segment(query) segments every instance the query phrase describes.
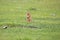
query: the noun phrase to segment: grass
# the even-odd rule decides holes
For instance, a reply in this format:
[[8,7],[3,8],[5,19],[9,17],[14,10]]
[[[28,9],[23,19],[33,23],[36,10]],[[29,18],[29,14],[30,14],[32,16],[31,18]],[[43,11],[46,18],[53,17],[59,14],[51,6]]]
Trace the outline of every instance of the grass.
[[[60,28],[60,0],[0,0],[0,40],[60,40],[59,36],[60,38],[60,30],[59,32]],[[31,14],[32,18],[32,22],[30,23],[29,24],[26,20],[26,16],[27,10],[29,10]],[[7,25],[9,27],[6,29],[2,29],[3,24],[4,25]]]
[[[0,40],[60,40],[59,36],[60,38],[60,32],[58,28],[57,29],[56,31],[56,27],[55,29],[54,27],[55,31],[50,29],[44,28],[40,29],[36,29],[32,28],[34,29],[28,28],[22,28],[18,27],[14,27],[12,28],[4,29],[0,29],[1,30],[0,33]],[[57,30],[58,30],[58,31],[57,32]]]

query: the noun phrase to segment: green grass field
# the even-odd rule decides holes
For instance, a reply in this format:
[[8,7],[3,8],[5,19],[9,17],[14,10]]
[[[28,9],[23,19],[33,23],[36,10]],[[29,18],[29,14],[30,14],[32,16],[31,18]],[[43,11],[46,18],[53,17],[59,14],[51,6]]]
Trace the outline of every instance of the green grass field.
[[[0,0],[0,40],[60,40],[60,30],[59,32],[60,28],[60,0]],[[28,9],[31,14],[32,18],[32,22],[30,23],[29,24],[26,20],[26,15]],[[2,29],[3,25],[8,25],[8,28],[7,29],[3,29],[3,27]]]
[[[26,28],[14,27],[6,29],[0,29],[0,40],[60,40],[60,28],[56,28],[50,29],[52,28],[48,29],[44,28],[40,29],[36,29]],[[56,30],[53,30],[54,29]]]

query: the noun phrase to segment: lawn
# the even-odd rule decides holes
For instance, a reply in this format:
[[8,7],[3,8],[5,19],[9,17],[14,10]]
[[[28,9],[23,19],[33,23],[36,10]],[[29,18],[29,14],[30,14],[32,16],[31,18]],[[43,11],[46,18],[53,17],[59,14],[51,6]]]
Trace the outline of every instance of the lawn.
[[[54,28],[52,29],[52,28],[47,29],[47,28],[42,28],[42,29],[35,29],[35,28],[33,28],[31,29],[31,28],[12,27],[12,28],[7,28],[7,29],[0,29],[0,40],[60,40],[60,31],[59,31],[59,28]],[[54,30],[53,29],[54,29]]]
[[[60,0],[0,0],[0,40],[60,40],[59,36],[60,38],[60,30],[59,32],[60,28]],[[28,11],[27,10],[29,10],[29,12],[30,12],[32,17],[32,20],[29,24],[26,19],[26,14]],[[3,29],[3,26],[6,26],[7,24],[8,28],[7,29]]]

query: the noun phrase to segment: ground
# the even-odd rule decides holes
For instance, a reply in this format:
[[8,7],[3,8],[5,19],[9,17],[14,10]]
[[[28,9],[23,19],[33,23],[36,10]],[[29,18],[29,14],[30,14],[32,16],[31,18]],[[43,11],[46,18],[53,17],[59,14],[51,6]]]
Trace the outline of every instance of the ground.
[[56,29],[54,31],[51,27],[50,29],[46,28],[39,29],[33,28],[26,28],[16,27],[12,27],[14,28],[1,29],[0,30],[1,30],[0,33],[0,40],[60,40],[59,36],[60,38],[60,32],[58,28],[54,28]]
[[[60,38],[60,30],[59,32],[60,28],[60,0],[0,0],[0,40],[60,40],[59,36]],[[32,22],[28,23],[26,20],[26,14],[28,9],[31,14],[32,18]],[[3,29],[3,26],[7,26],[7,29]]]

